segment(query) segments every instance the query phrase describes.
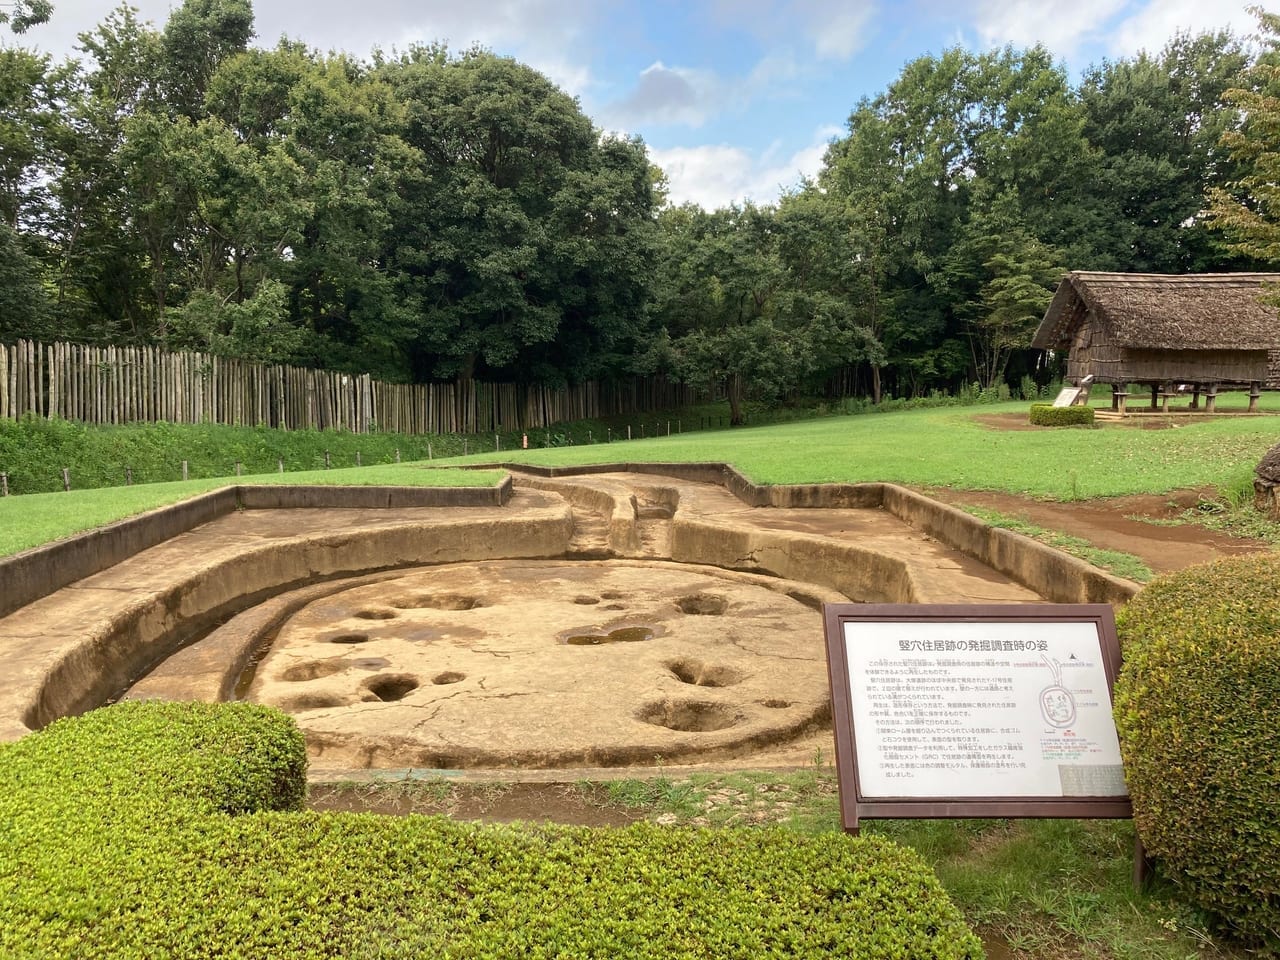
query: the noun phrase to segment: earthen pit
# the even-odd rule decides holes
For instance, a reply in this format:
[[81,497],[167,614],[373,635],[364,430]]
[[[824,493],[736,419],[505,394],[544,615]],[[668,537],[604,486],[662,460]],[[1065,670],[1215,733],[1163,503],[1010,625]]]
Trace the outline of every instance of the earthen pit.
[[[245,698],[292,712],[305,734],[313,761],[326,767],[531,767],[598,766],[731,758],[806,735],[829,721],[829,698],[818,601],[842,599],[837,594],[765,577],[657,561],[494,561],[421,569],[397,578],[337,591],[302,607],[285,621],[256,671]],[[396,608],[396,618],[372,621],[365,612]],[[613,600],[619,611],[581,602],[586,597]],[[358,638],[361,661],[339,649]]]

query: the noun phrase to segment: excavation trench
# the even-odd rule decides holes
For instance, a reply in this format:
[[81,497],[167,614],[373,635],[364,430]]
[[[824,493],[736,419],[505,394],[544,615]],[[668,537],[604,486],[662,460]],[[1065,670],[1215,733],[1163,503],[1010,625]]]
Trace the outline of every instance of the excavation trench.
[[[514,495],[501,506],[367,509],[255,509],[216,518],[0,618],[0,641],[12,669],[0,684],[0,739],[9,739],[113,698],[244,699],[286,709],[305,733],[314,768],[547,769],[714,763],[793,764],[830,751],[830,712],[820,610],[826,602],[988,603],[1110,599],[1133,589],[1057,553],[891,485],[743,489],[719,467],[661,468],[698,474],[684,479],[603,472],[573,477],[520,477]],[[192,643],[198,625],[217,626]],[[1002,574],[979,560],[981,555],[1010,572]]]

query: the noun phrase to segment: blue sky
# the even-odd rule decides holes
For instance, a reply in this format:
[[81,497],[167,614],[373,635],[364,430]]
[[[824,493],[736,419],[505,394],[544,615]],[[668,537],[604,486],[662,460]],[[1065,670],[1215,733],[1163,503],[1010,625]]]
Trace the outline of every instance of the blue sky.
[[[643,136],[653,159],[667,171],[671,199],[715,207],[746,198],[767,203],[818,167],[827,142],[839,133],[857,100],[883,91],[910,59],[958,45],[977,50],[1042,42],[1076,75],[1089,64],[1159,49],[1179,30],[1194,32],[1229,27],[1244,36],[1256,28],[1244,2],[1197,0],[912,0],[896,3],[865,0],[712,0],[632,2],[597,0],[259,0],[255,4],[257,43],[271,47],[282,34],[322,49],[344,49],[364,57],[374,46],[402,48],[413,41],[443,40],[456,50],[477,43],[535,66],[576,97],[600,128]],[[22,42],[62,55],[71,53],[76,34],[95,25],[117,4],[110,0],[56,0],[52,21],[27,33]],[[162,25],[174,3],[163,0],[134,0],[143,18]]]

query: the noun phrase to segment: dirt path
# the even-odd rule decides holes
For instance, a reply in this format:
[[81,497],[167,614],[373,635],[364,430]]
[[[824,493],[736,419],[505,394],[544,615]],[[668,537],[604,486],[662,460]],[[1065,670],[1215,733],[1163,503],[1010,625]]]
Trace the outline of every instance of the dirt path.
[[925,488],[925,494],[953,505],[968,505],[1009,515],[1046,529],[1061,532],[1087,540],[1096,547],[1124,552],[1140,557],[1154,573],[1165,573],[1226,556],[1271,550],[1271,545],[1263,541],[1230,537],[1195,524],[1161,525],[1146,521],[1175,519],[1212,492],[1205,490],[1187,490],[1161,495],[1139,495],[1074,502],[1050,502],[1001,493]]

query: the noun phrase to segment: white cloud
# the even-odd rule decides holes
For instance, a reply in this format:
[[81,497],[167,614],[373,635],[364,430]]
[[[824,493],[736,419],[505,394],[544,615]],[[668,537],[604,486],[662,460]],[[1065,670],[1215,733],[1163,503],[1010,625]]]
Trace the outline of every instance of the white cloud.
[[[459,51],[478,44],[515,57],[539,70],[571,94],[579,95],[594,81],[585,60],[580,61],[572,52],[592,50],[591,37],[609,5],[586,0],[362,0],[357,9],[344,0],[259,0],[254,5],[257,45],[272,48],[283,35],[324,51],[337,48],[365,58],[375,46],[404,48],[414,42],[446,41],[452,50]],[[119,5],[119,0],[55,0],[52,19],[22,37],[22,42],[59,55],[71,53],[78,33],[91,30]],[[139,12],[140,19],[162,29],[171,10],[181,5],[181,0],[128,0]]]
[[875,10],[871,5],[859,8],[840,5],[837,9],[816,11],[819,15],[812,20],[811,33],[817,54],[820,58],[842,61],[850,58],[866,46]]
[[1257,20],[1245,9],[1253,0],[1233,0],[1222,6],[1203,0],[978,0],[973,12],[973,23],[981,48],[1010,44],[1019,48],[1041,43],[1058,55],[1072,62],[1085,53],[1092,57],[1101,53],[1114,58],[1130,57],[1142,50],[1156,54],[1179,32],[1195,34],[1227,28],[1242,36],[1253,32]]
[[1059,55],[1070,59],[1081,45],[1087,42],[1124,8],[1126,0],[981,0],[975,12],[975,25],[983,47],[1010,45],[1024,48],[1040,42]]
[[809,145],[780,160],[775,159],[777,144],[755,155],[744,148],[725,144],[663,149],[649,148],[650,159],[664,170],[668,179],[669,200],[675,204],[692,202],[706,209],[714,209],[745,200],[761,203],[774,203],[784,191],[798,184],[802,176],[813,177],[819,170],[830,139],[842,133],[839,127],[820,127]]
[[[602,5],[586,0],[473,0],[463,3],[452,0],[428,0],[424,3],[411,0],[374,0],[378,5],[393,8],[389,20],[407,25],[401,31],[402,42],[445,40],[454,51],[478,44],[501,54],[513,55],[546,75],[570,94],[581,95],[593,81],[587,65],[565,56],[566,50],[590,50],[590,35],[602,10]],[[321,0],[325,5],[335,0]]]
[[1116,57],[1129,57],[1143,50],[1156,55],[1178,32],[1196,34],[1229,28],[1239,36],[1249,35],[1257,28],[1256,18],[1248,12],[1244,3],[1225,5],[1221,7],[1198,0],[1151,0],[1146,5],[1120,22],[1117,28],[1111,32],[1108,47],[1109,55]]
[[761,99],[778,99],[795,95],[795,83],[803,77],[803,69],[786,49],[767,53],[745,76],[727,78],[708,70],[668,66],[661,61],[655,62],[640,73],[633,87],[625,96],[600,108],[599,112],[606,126],[682,125],[695,129],[722,115],[747,111]]
[[847,60],[866,46],[872,30],[877,4],[871,0],[716,0],[709,11],[716,22],[722,26],[729,25],[748,32],[770,45],[803,40],[820,59]]

